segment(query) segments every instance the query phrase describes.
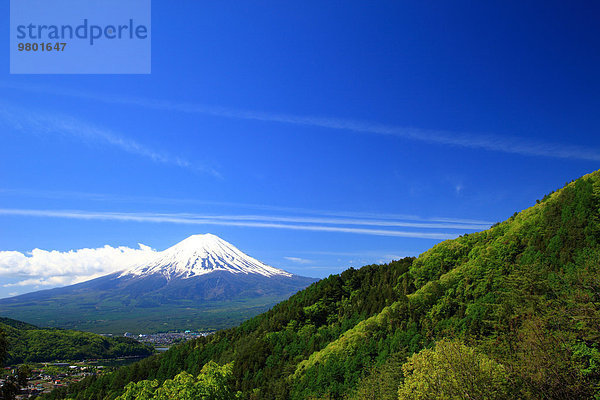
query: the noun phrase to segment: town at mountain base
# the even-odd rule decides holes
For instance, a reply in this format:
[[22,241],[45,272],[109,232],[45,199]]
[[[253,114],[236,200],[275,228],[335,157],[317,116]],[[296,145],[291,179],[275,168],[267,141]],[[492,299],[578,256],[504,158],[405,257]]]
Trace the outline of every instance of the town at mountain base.
[[525,210],[487,230],[440,243],[415,259],[409,258],[383,265],[351,269],[313,284],[267,312],[230,329],[174,347],[161,356],[154,356],[97,379],[88,379],[44,397],[50,399],[133,398],[143,390],[147,399],[157,399],[173,389],[185,394],[205,381],[209,372],[222,367],[220,388],[247,399],[600,399],[600,172],[594,172],[566,185]]

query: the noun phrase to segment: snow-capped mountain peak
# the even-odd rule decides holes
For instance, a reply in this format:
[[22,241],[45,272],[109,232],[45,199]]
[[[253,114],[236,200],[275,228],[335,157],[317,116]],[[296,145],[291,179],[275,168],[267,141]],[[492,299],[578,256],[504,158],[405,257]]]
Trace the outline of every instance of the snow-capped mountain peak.
[[140,276],[160,274],[169,279],[176,277],[185,279],[206,274],[217,271],[224,271],[236,274],[256,274],[269,277],[274,276],[292,277],[290,273],[267,265],[247,255],[229,243],[212,234],[192,235],[171,247],[157,254],[155,258],[149,262],[142,265],[135,266],[123,272],[120,276]]

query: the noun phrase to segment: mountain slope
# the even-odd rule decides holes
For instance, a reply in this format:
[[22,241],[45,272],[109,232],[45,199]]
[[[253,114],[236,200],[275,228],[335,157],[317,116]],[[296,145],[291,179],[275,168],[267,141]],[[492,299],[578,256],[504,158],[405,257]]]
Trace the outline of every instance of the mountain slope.
[[211,330],[232,326],[267,309],[274,304],[312,283],[314,279],[297,276],[269,266],[245,254],[230,244],[212,234],[192,236],[156,255],[148,264],[132,266],[126,270],[74,285],[36,292],[0,300],[0,315],[19,318],[34,324],[91,331],[100,333],[147,332],[175,329]]
[[[336,366],[337,359],[342,358],[351,365],[353,360],[360,359],[365,345],[383,334],[384,340],[377,343],[385,350],[411,353],[434,340],[447,337],[457,337],[475,344],[511,369],[525,398],[588,398],[594,395],[600,376],[600,369],[594,366],[599,359],[600,293],[600,226],[598,222],[600,202],[600,172],[594,172],[544,198],[541,202],[488,230],[441,243],[419,257],[403,278],[405,297],[383,310],[380,314],[361,323],[297,366],[293,376],[298,394],[337,393],[333,383],[324,383],[319,389],[306,384],[315,377],[335,370],[342,385],[353,388],[359,382],[352,376],[354,369]],[[415,328],[408,343],[406,334]],[[397,341],[404,338],[404,345],[398,347]],[[419,346],[411,348],[415,341],[420,342]]]
[[404,372],[401,367],[408,357],[442,339],[457,340],[492,360],[507,377],[506,389],[512,399],[587,399],[600,397],[600,172],[594,172],[571,183],[529,208],[488,230],[438,244],[415,260],[410,259],[384,266],[350,270],[314,284],[276,306],[270,311],[229,330],[173,348],[164,355],[154,357],[95,381],[88,380],[69,390],[80,399],[94,398],[96,392],[113,399],[130,380],[171,378],[183,370],[197,375],[203,363],[213,360],[222,364],[233,361],[236,389],[242,390],[248,399],[366,398],[397,399]]

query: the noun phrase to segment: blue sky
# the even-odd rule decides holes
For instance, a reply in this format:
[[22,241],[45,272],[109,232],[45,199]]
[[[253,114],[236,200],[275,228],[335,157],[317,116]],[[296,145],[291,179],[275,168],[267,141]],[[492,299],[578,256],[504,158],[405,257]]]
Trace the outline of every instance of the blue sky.
[[[0,82],[0,246],[0,297],[69,282],[70,276],[88,276],[52,263],[47,269],[60,277],[44,275],[40,286],[32,283],[42,275],[39,264],[34,271],[10,266],[15,252],[26,254],[36,248],[55,252],[123,246],[138,249],[139,242],[160,251],[192,234],[212,232],[264,262],[301,275],[321,277],[355,266],[419,254],[443,239],[484,228],[527,207],[547,193],[600,166],[600,74],[600,27],[596,2],[351,2],[250,2],[156,1],[152,3],[152,75],[9,75],[7,50]],[[8,44],[8,30],[1,30],[0,40]],[[0,5],[7,17],[8,3]]]

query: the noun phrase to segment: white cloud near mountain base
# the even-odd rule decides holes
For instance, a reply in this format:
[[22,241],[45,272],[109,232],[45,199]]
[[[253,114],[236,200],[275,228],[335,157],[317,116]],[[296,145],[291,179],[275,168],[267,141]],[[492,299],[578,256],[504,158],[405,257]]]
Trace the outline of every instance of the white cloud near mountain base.
[[81,282],[125,269],[133,265],[145,263],[157,254],[155,250],[140,243],[138,249],[121,246],[117,247],[106,246],[99,248],[87,248],[62,252],[54,250],[35,249],[25,254],[17,251],[0,251],[0,277],[19,277],[17,282],[4,284],[3,287],[22,286],[62,286]]

